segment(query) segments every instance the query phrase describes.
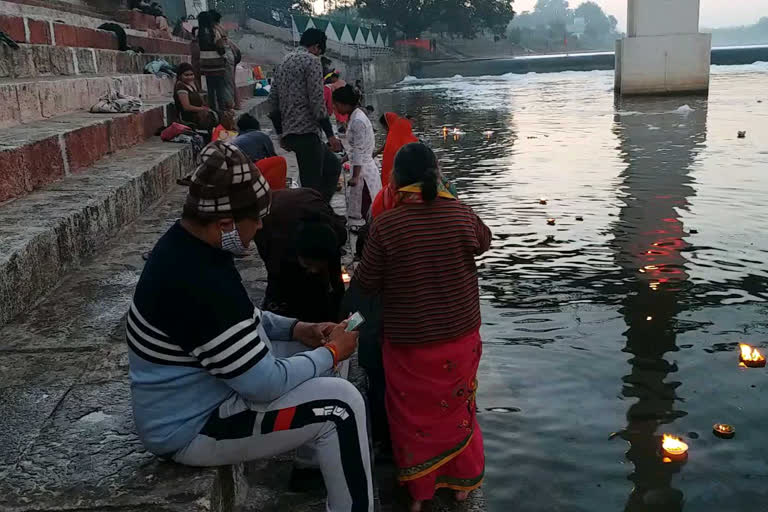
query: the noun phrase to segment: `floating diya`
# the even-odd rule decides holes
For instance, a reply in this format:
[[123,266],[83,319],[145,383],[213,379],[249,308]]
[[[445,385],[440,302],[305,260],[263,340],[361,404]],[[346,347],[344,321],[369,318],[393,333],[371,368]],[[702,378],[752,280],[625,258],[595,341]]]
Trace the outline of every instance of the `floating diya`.
[[717,437],[725,439],[732,439],[735,435],[735,428],[731,425],[718,423],[713,426],[713,434]]
[[662,440],[662,453],[664,458],[664,462],[682,462],[686,460],[688,455],[688,445],[678,437],[667,434],[664,434]]
[[493,136],[494,132],[490,130],[487,130],[483,132],[483,135],[488,139],[489,139]]
[[543,205],[547,205],[548,201],[549,200],[545,197],[541,197],[540,199],[539,197],[539,204]]
[[556,220],[554,218],[551,218],[547,219],[547,224],[550,225],[554,225],[556,224]]
[[739,343],[740,351],[740,366],[744,366],[752,368],[761,368],[766,366],[766,358],[756,349],[747,344]]

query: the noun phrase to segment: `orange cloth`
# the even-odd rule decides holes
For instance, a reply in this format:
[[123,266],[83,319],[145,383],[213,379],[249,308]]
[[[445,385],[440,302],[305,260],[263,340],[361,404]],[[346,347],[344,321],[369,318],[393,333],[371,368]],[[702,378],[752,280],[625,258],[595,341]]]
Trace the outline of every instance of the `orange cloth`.
[[401,147],[410,143],[418,142],[418,138],[412,133],[412,124],[408,119],[399,117],[396,113],[389,112],[385,114],[388,130],[383,156],[381,172],[383,189],[382,192],[386,189],[390,182],[395,156]]
[[276,156],[263,159],[255,162],[255,164],[269,184],[271,190],[276,190],[286,189],[287,166],[287,162],[285,158],[281,156]]
[[220,123],[214,130],[212,134],[212,142],[220,140],[224,141],[227,140],[232,139],[238,135],[238,132],[226,130]]
[[262,71],[261,66],[254,66],[253,71],[254,79],[257,80],[263,80],[264,76]]

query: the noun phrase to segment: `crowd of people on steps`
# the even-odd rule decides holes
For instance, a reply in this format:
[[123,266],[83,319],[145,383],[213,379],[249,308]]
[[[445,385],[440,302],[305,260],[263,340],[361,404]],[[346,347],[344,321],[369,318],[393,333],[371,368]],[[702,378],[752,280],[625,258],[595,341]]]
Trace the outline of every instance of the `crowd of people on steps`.
[[[314,480],[325,484],[328,512],[374,511],[374,461],[391,459],[411,512],[420,512],[438,489],[451,489],[458,502],[482,485],[485,462],[482,433],[476,417],[477,371],[482,354],[481,323],[476,258],[490,248],[492,233],[442,174],[435,153],[414,135],[411,119],[389,112],[379,118],[387,141],[377,150],[370,108],[364,107],[362,83],[344,84],[337,71],[323,66],[328,39],[323,31],[309,28],[274,72],[268,100],[269,116],[282,149],[296,154],[300,188],[286,186],[287,165],[256,118],[247,114],[236,119],[233,75],[238,55],[213,11],[199,17],[199,65],[181,64],[174,96],[181,120],[211,133],[211,141],[200,152],[195,169],[180,182],[189,188],[179,218],[157,242],[147,259],[128,311],[126,328],[135,424],[146,448],[161,458],[192,466],[219,466],[296,451],[291,487],[299,488]],[[266,267],[267,283],[263,300],[254,305],[235,263],[255,251]],[[350,357],[357,352],[359,364],[368,374],[367,398],[347,380]],[[350,231],[357,234],[355,252],[360,261],[347,284],[342,262]],[[337,215],[330,203],[340,184],[346,193],[347,217]],[[207,102],[200,87],[200,75],[205,76]],[[340,180],[344,163],[350,171]]]

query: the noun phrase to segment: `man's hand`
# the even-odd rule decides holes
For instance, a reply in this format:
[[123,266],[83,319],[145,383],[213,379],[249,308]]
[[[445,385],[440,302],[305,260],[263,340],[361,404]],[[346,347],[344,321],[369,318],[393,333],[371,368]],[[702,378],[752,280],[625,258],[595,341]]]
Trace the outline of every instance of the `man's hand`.
[[293,335],[294,339],[300,342],[310,348],[317,348],[326,344],[331,334],[337,326],[337,324],[328,322],[324,323],[312,323],[298,322],[294,328]]
[[327,345],[333,346],[336,351],[339,362],[346,360],[354,353],[358,345],[359,332],[344,332],[349,322],[345,321],[335,327],[330,334]]
[[352,176],[348,181],[348,186],[353,187],[357,186],[359,182],[359,175],[357,176]]
[[343,149],[343,147],[341,141],[335,136],[333,136],[328,139],[328,143],[333,152],[340,153]]
[[287,141],[285,137],[280,137],[279,142],[280,147],[286,151],[291,152],[292,150]]

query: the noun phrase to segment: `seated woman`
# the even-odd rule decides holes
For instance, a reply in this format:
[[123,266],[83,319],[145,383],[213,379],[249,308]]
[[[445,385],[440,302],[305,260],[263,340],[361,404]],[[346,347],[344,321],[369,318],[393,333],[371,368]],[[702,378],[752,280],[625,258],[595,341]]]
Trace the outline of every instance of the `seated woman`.
[[273,142],[269,136],[260,130],[260,124],[258,120],[247,112],[239,118],[237,124],[239,132],[238,136],[233,139],[232,143],[240,148],[257,166],[267,180],[272,190],[279,190],[286,188],[287,163],[285,158],[276,154]]
[[185,123],[196,129],[205,130],[210,130],[216,123],[216,114],[207,106],[203,97],[200,93],[196,83],[197,79],[192,64],[184,62],[179,65],[177,69],[177,80],[174,89],[174,101],[179,118]]
[[358,229],[365,224],[373,199],[378,193],[381,188],[381,184],[378,167],[373,158],[373,153],[375,142],[375,137],[371,123],[365,111],[360,104],[360,98],[352,86],[347,85],[334,91],[333,98],[336,111],[349,116],[347,135],[347,150],[352,170],[352,175],[348,182],[347,216],[350,227]]
[[484,472],[483,438],[476,417],[477,371],[481,355],[479,292],[475,257],[490,249],[491,231],[469,207],[452,197],[439,196],[440,173],[434,152],[422,143],[414,143],[403,146],[394,160],[394,180],[399,191],[409,190],[413,197],[378,217],[370,228],[361,263],[354,274],[363,292],[382,297],[382,352],[386,382],[386,407],[399,482],[407,488],[413,500],[411,512],[420,512],[424,500],[431,500],[437,488],[447,487],[455,490],[457,500],[465,500],[470,492],[481,485]]

